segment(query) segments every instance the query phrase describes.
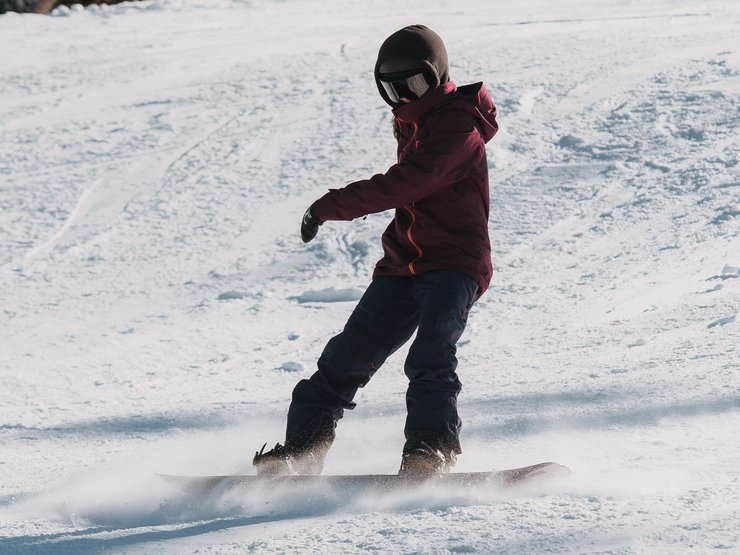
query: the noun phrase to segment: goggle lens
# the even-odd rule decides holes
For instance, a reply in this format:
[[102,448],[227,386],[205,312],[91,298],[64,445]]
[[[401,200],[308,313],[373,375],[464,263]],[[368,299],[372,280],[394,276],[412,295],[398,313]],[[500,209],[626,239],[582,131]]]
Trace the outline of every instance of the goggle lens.
[[419,98],[429,90],[429,85],[422,72],[405,77],[388,80],[384,80],[383,76],[380,76],[380,81],[383,88],[391,101],[399,104],[402,98],[410,100]]

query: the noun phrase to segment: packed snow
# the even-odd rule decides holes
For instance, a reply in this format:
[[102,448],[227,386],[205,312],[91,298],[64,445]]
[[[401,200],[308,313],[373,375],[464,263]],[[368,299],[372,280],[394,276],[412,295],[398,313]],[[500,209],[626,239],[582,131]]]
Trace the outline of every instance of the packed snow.
[[[395,1],[319,0],[151,0],[143,2],[0,17],[0,505],[0,553],[583,553],[740,552],[740,171],[740,3],[730,0]],[[385,170],[395,159],[389,112],[372,81],[375,56],[385,36],[412,22],[426,24],[445,38],[456,83],[485,82],[499,108],[500,132],[489,145],[494,281],[474,309],[459,348],[463,434],[459,471],[506,468],[553,460],[571,467],[570,478],[521,490],[430,491],[385,496],[340,492],[233,492],[190,498],[157,477],[156,473],[207,474],[251,473],[253,451],[280,440],[294,382],[311,374],[325,342],[340,330],[370,278],[390,212],[323,226],[314,242],[304,246],[298,231],[303,210],[327,190]],[[402,349],[358,395],[358,408],[346,415],[327,461],[326,473],[395,473],[400,460],[405,411]]]

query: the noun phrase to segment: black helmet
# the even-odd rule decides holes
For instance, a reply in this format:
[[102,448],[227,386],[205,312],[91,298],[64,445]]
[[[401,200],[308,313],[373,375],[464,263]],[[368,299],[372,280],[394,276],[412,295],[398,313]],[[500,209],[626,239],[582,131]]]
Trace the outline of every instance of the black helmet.
[[375,77],[380,94],[387,103],[393,107],[401,106],[400,97],[412,100],[421,96],[430,89],[449,81],[449,71],[447,51],[441,38],[435,32],[423,25],[411,25],[394,33],[386,39],[380,48],[375,68]]

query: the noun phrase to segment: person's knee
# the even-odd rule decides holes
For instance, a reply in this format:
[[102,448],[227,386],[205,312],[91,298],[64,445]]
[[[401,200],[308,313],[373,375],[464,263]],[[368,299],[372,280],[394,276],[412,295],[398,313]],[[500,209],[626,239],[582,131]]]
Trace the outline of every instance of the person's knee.
[[456,350],[454,344],[442,341],[429,341],[417,338],[410,347],[404,368],[405,374],[411,382],[423,382],[448,384],[458,381],[455,372],[457,365]]

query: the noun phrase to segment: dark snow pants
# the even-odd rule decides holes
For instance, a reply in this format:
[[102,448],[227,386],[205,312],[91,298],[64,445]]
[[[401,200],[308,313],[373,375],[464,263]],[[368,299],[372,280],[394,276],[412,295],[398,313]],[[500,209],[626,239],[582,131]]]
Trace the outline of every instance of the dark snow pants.
[[333,439],[333,424],[343,416],[344,409],[354,409],[353,399],[358,389],[366,384],[388,357],[404,344],[417,332],[403,367],[410,383],[406,395],[407,417],[405,426],[406,450],[422,441],[441,449],[461,453],[459,435],[461,424],[457,410],[457,397],[462,387],[457,375],[456,345],[464,330],[468,315],[478,291],[477,283],[463,272],[455,270],[443,270],[415,277],[377,276],[365,292],[341,333],[329,341],[318,361],[318,371],[308,379],[301,380],[294,389],[288,416],[286,443],[299,445],[310,442],[330,420]]

